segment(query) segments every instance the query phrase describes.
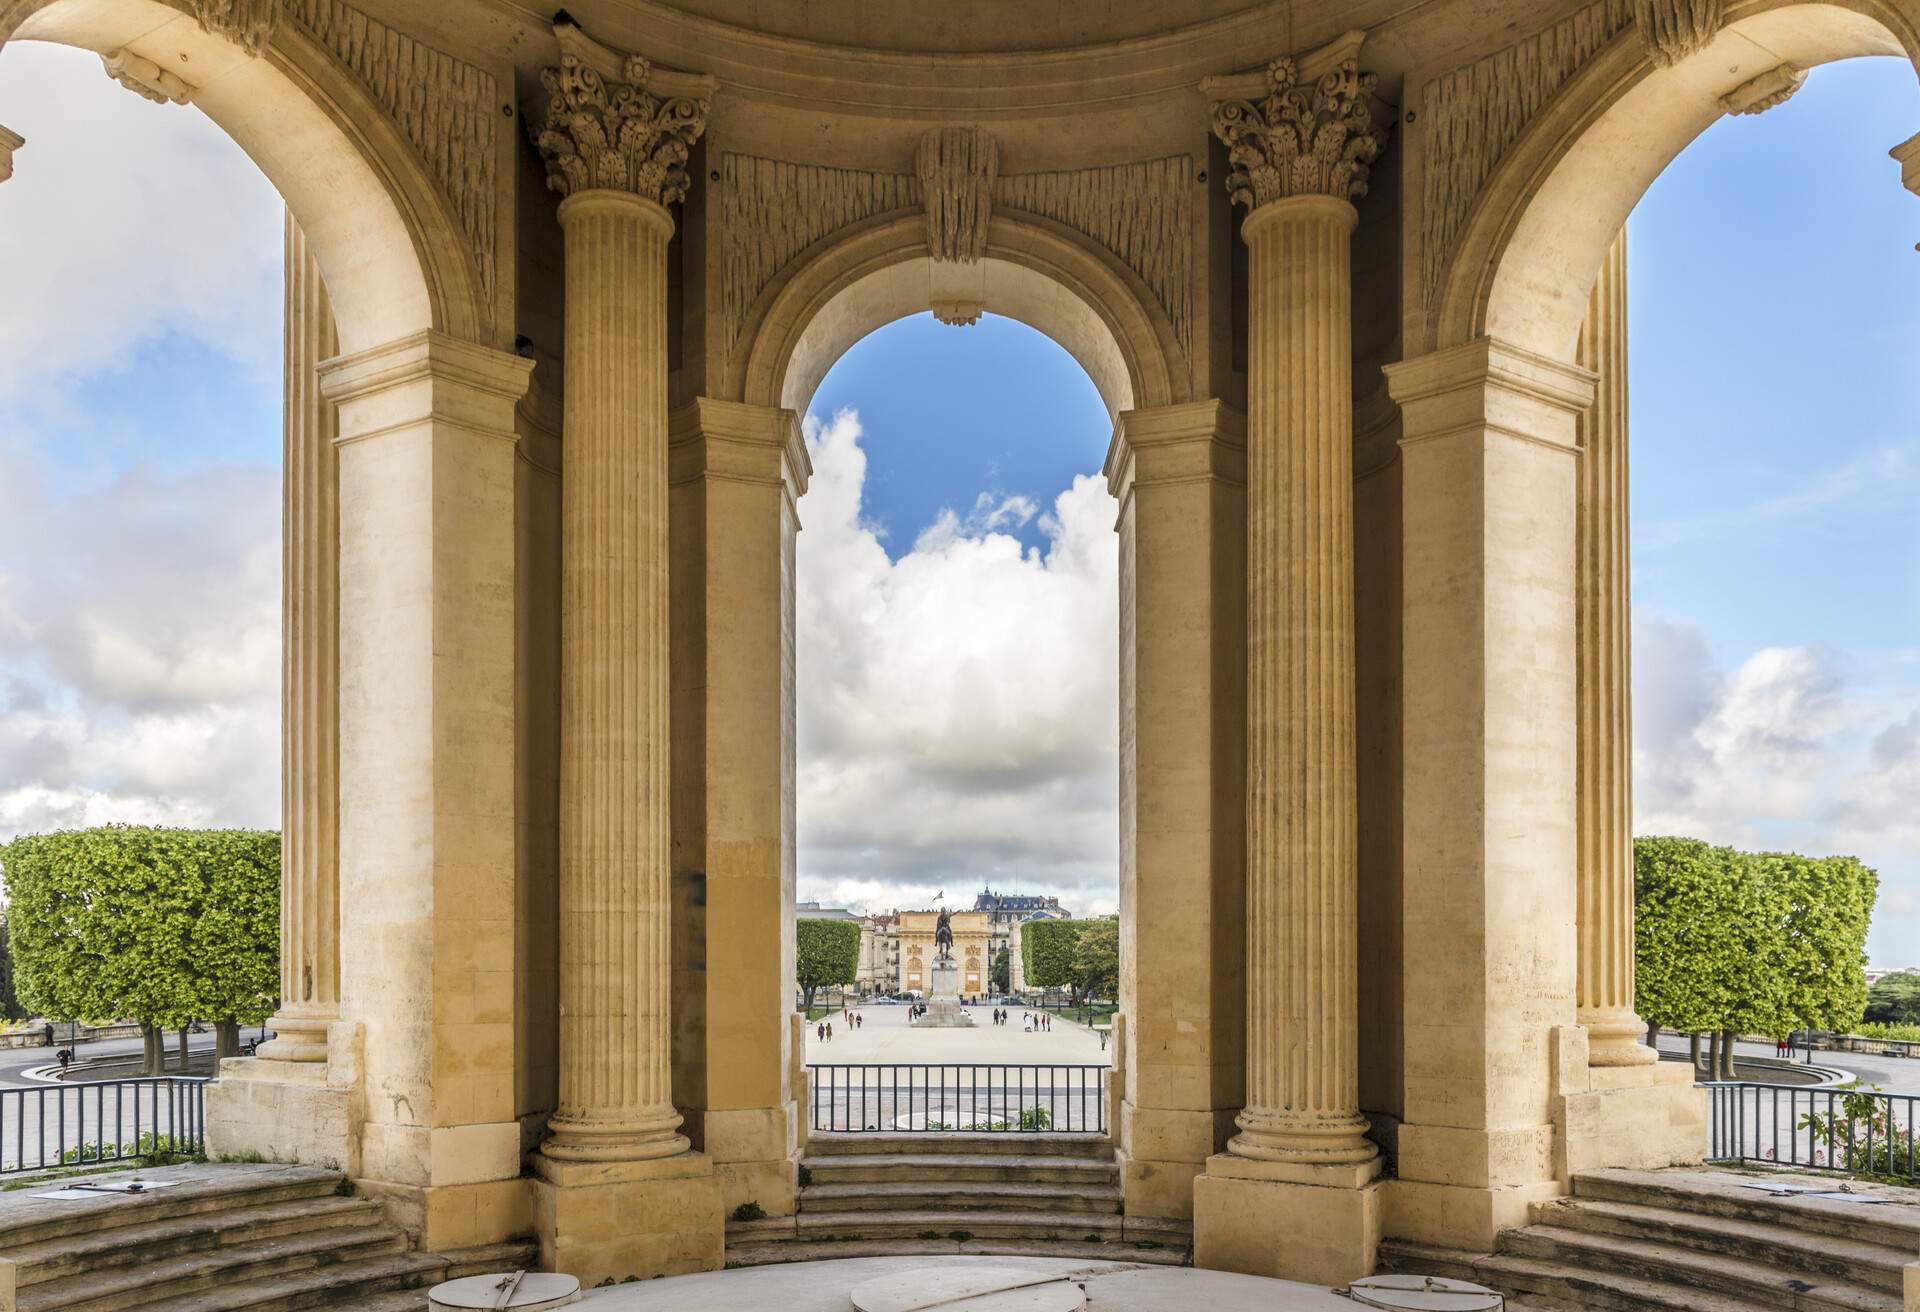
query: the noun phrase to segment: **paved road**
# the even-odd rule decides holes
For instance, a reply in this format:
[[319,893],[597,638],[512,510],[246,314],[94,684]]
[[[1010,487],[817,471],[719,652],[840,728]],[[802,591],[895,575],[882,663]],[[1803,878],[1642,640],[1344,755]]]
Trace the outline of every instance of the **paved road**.
[[[57,1049],[40,1046],[21,1049],[0,1049],[0,1087],[38,1087],[42,1082],[25,1077],[26,1070],[53,1064]],[[143,1049],[143,1040],[136,1038],[108,1040],[80,1044],[75,1051],[81,1059],[108,1056],[139,1054]],[[213,1045],[213,1034],[190,1036],[190,1052],[196,1055],[211,1052]],[[168,1063],[171,1069],[177,1058],[177,1036],[169,1036]]]
[[[1824,1051],[1815,1049],[1814,1064],[1838,1068],[1854,1074],[1863,1086],[1877,1086],[1881,1092],[1920,1095],[1920,1060],[1846,1052]],[[1775,1057],[1776,1051],[1774,1044],[1738,1042],[1735,1056]],[[1661,1035],[1660,1046],[1663,1052],[1687,1052],[1689,1043],[1684,1037]],[[1805,1061],[1805,1049],[1795,1049],[1795,1059]]]

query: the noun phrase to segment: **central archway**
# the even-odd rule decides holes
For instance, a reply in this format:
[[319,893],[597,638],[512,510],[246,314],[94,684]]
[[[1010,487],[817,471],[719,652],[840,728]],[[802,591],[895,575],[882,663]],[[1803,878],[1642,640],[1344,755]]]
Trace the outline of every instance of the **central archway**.
[[736,356],[729,375],[736,396],[750,404],[804,411],[821,379],[846,350],[875,329],[907,315],[932,310],[951,321],[986,311],[1019,320],[1052,338],[1077,359],[1097,386],[1111,416],[1187,400],[1187,364],[1169,320],[1139,278],[1094,244],[1056,223],[999,209],[990,225],[984,258],[974,267],[937,263],[930,258],[924,214],[905,211],[882,217],[806,255],[764,292],[747,314],[746,345]]

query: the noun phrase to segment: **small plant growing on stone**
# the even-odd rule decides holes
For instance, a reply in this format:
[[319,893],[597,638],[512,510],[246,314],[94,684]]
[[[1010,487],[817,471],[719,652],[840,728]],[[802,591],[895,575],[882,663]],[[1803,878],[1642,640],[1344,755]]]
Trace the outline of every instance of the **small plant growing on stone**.
[[1029,1132],[1047,1130],[1051,1128],[1051,1118],[1048,1109],[1041,1107],[1032,1107],[1022,1111],[1019,1122],[1020,1130]]
[[919,1233],[919,1238],[923,1240],[936,1240],[940,1238],[939,1232],[930,1230],[926,1230]]
[[737,1222],[748,1222],[766,1219],[767,1214],[763,1207],[755,1200],[742,1203],[735,1208],[730,1215],[730,1219]]
[[798,1167],[798,1173],[797,1182],[802,1187],[808,1186],[812,1184],[812,1173],[810,1168],[803,1164]]
[[970,1241],[973,1237],[972,1233],[964,1230],[956,1230],[949,1232],[948,1237],[959,1243],[964,1243]]

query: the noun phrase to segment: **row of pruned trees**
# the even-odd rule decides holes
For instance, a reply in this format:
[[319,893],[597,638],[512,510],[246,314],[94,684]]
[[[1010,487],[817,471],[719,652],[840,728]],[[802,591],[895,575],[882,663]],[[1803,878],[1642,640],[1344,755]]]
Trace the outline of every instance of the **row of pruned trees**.
[[1853,857],[1744,852],[1687,838],[1652,837],[1636,839],[1636,1009],[1650,1027],[1710,1036],[1709,1070],[1715,1078],[1733,1079],[1732,1036],[1742,1033],[1784,1037],[1799,1029],[1846,1030],[1860,1020],[1867,999],[1865,941],[1877,893],[1878,875]]
[[1119,923],[1115,916],[1084,920],[1074,919],[1032,920],[1021,925],[1024,982],[1033,988],[1069,988],[1074,1003],[1117,997],[1119,980]]
[[8,902],[6,924],[15,991],[23,1009],[58,1020],[134,1019],[146,1038],[145,1073],[164,1073],[164,1031],[179,1028],[184,1069],[187,1026],[194,1020],[214,1021],[219,1032],[218,1056],[237,1053],[239,1025],[261,1022],[276,1008],[279,977],[280,835],[273,831],[176,829],[135,826],[110,827],[20,837],[0,848]]

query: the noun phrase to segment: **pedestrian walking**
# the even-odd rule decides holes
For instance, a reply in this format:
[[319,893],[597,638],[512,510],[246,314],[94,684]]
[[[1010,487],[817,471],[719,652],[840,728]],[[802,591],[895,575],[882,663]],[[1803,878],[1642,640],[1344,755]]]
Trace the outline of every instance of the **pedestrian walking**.
[[825,1033],[826,1041],[830,1043],[833,1036],[833,1027],[830,1021],[826,1025]]
[[816,1039],[824,1042],[825,1036],[825,1023],[821,1022],[816,1024]]

